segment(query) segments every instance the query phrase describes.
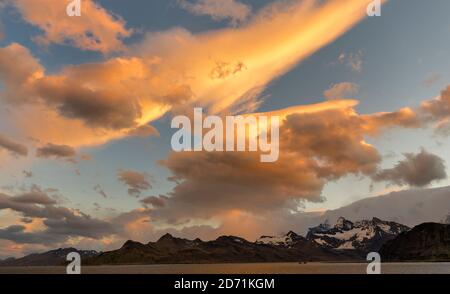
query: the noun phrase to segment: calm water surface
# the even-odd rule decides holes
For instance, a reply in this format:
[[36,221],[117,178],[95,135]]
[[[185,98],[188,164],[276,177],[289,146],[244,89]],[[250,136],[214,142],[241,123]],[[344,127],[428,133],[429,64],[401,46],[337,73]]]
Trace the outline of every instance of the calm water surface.
[[[119,266],[104,266],[82,267],[82,273],[87,274],[366,274],[366,264],[343,263],[311,263],[307,264],[291,263],[271,263],[269,264],[221,264],[199,265],[141,265]],[[386,263],[381,265],[383,274],[450,274],[450,263]],[[0,268],[0,274],[65,274],[65,267],[10,267]]]

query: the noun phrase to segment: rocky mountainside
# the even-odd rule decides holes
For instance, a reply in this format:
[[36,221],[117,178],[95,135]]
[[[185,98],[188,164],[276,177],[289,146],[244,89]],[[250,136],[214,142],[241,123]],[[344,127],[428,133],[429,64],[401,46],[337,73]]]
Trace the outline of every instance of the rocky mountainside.
[[213,241],[204,242],[198,239],[192,241],[184,239],[176,238],[168,234],[160,238],[157,242],[145,244],[132,241],[127,241],[122,248],[114,251],[103,253],[86,261],[88,265],[119,264],[164,264],[195,263],[199,264],[206,263],[234,263],[257,262],[288,262],[311,261],[347,261],[354,260],[356,257],[350,254],[345,254],[324,248],[306,239],[291,232],[286,238],[287,243],[282,246],[267,243],[257,242],[253,243],[241,238],[232,236],[223,236]]
[[384,243],[395,238],[400,234],[409,230],[409,227],[393,222],[383,221],[377,218],[370,220],[365,220],[354,223],[342,217],[340,217],[334,226],[329,225],[327,222],[316,227],[310,229],[307,235],[307,239],[312,241],[326,248],[333,249],[340,251],[354,251],[362,257],[367,255],[370,252],[378,252]]
[[402,233],[395,239],[384,244],[380,252],[383,260],[388,261],[450,261],[450,224],[424,223],[407,232]]
[[69,253],[73,252],[77,252],[81,255],[82,262],[87,259],[95,256],[99,254],[98,252],[94,251],[90,251],[78,250],[74,248],[64,248],[54,250],[43,253],[39,253],[31,254],[21,258],[15,259],[16,258],[11,258],[1,261],[0,262],[0,266],[57,266],[66,264],[66,257]]

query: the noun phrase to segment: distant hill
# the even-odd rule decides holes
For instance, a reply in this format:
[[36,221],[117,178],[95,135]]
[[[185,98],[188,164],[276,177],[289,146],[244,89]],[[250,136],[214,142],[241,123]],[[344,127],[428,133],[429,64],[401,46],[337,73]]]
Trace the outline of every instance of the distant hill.
[[90,251],[78,250],[74,248],[62,248],[43,253],[39,253],[31,254],[21,258],[15,259],[16,258],[11,258],[1,261],[0,262],[0,266],[58,266],[63,265],[67,263],[66,258],[67,255],[72,252],[77,252],[81,255],[82,262],[88,258],[94,257],[100,253],[94,251]]
[[424,223],[407,232],[402,233],[396,238],[384,244],[380,252],[381,256],[384,261],[450,261],[450,224]]

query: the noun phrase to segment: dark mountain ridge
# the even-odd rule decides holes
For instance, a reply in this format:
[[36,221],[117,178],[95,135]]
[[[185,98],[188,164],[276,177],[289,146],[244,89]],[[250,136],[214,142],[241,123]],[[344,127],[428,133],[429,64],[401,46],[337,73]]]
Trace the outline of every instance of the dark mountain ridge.
[[388,261],[450,261],[450,224],[424,223],[407,232],[402,233],[396,238],[384,244],[380,252],[383,260]]

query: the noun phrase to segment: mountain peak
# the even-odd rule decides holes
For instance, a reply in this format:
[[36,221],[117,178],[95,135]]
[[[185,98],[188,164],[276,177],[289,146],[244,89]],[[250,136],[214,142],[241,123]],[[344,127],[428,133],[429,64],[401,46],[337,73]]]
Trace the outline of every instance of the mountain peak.
[[167,233],[163,235],[157,242],[158,243],[162,241],[168,240],[172,240],[176,238],[175,237],[169,233]]
[[383,223],[383,220],[380,219],[376,217],[373,217],[372,221],[374,224],[378,224]]
[[223,242],[241,243],[247,243],[248,241],[240,237],[234,236],[220,236],[220,237],[216,239],[216,241]]
[[129,241],[126,241],[122,247],[123,248],[129,249],[144,246],[143,244],[132,240],[127,240]]
[[298,234],[292,231],[290,231],[285,235],[288,237],[294,238],[300,236]]
[[350,221],[344,218],[345,217],[340,217],[337,221],[336,225],[335,226],[336,229],[351,230],[353,228],[354,224]]

